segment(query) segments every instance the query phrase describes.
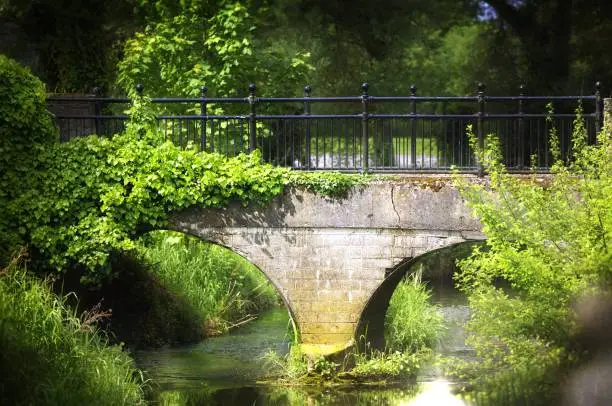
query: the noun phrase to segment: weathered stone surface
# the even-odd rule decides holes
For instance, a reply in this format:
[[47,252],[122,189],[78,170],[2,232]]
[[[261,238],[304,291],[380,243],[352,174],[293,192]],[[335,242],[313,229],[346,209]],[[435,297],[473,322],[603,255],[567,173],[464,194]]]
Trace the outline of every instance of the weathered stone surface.
[[380,287],[389,271],[401,262],[436,249],[471,240],[483,239],[478,221],[471,217],[458,192],[448,180],[424,178],[402,178],[392,181],[378,181],[354,190],[344,199],[331,199],[291,188],[264,207],[249,206],[245,208],[237,202],[224,209],[196,209],[174,214],[170,220],[170,228],[197,236],[205,240],[228,247],[246,258],[261,269],[278,289],[298,326],[304,347],[318,353],[331,349],[344,348],[352,342],[363,310],[375,291]]

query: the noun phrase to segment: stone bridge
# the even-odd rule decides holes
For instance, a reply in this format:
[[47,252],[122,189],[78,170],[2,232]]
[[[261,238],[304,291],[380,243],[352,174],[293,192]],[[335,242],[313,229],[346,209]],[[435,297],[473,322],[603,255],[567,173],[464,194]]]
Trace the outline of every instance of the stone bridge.
[[355,188],[342,199],[322,197],[309,192],[289,188],[265,207],[243,206],[237,201],[224,209],[194,209],[172,215],[170,229],[194,235],[204,240],[224,246],[241,255],[257,266],[277,288],[290,312],[297,328],[303,351],[311,356],[328,355],[341,351],[355,343],[356,337],[367,331],[369,339],[381,344],[385,312],[394,289],[401,279],[406,265],[422,255],[440,248],[467,241],[484,239],[478,221],[473,218],[450,178],[400,177],[396,179],[375,181]]

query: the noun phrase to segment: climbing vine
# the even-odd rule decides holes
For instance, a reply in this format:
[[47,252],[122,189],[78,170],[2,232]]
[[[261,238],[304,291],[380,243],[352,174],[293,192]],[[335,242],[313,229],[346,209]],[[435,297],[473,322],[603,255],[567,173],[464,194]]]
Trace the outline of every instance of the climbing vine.
[[[77,266],[87,270],[82,279],[94,283],[112,275],[109,260],[113,253],[134,249],[134,239],[140,231],[165,227],[169,213],[191,207],[223,207],[235,199],[246,204],[263,204],[281,193],[286,185],[291,184],[319,193],[338,196],[362,181],[364,177],[335,174],[296,174],[287,169],[262,164],[259,152],[228,158],[218,154],[199,152],[194,148],[181,149],[164,139],[152,124],[146,99],[137,99],[130,112],[133,118],[126,131],[109,139],[92,136],[79,138],[67,143],[48,142],[54,137],[53,127],[46,128],[45,145],[37,138],[18,146],[25,152],[0,173],[0,183],[12,193],[0,193],[0,204],[4,207],[0,219],[4,231],[0,236],[0,244],[6,252],[26,244],[44,264],[57,271]],[[30,111],[28,105],[15,103],[9,117],[27,117],[23,121],[5,122],[9,128],[15,123],[14,133],[2,133],[4,149],[11,149],[13,145],[5,141],[19,133],[27,133],[23,126],[43,111]],[[36,89],[31,99],[44,106],[44,91],[39,81],[25,81],[22,87]],[[30,73],[3,59],[0,75],[15,74],[31,78]],[[0,95],[12,93],[14,82],[1,80]]]

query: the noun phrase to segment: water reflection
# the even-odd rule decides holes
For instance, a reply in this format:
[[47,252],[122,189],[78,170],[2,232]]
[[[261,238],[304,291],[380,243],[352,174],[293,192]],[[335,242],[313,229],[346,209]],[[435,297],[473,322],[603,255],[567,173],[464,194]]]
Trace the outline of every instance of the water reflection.
[[265,376],[263,357],[270,349],[282,355],[288,351],[288,342],[286,336],[289,318],[285,308],[276,308],[266,313],[254,322],[246,325],[228,335],[209,339],[194,345],[182,347],[138,352],[134,354],[138,367],[144,370],[147,376],[153,380],[160,389],[199,389],[204,381],[211,387],[245,384],[250,384]]
[[439,379],[431,382],[425,382],[421,384],[421,390],[413,399],[406,402],[400,402],[399,405],[422,406],[444,405],[445,406],[464,406],[468,404],[452,392],[453,384],[445,380]]
[[468,405],[463,400],[452,394],[452,384],[446,381],[435,381],[412,387],[400,388],[374,389],[362,388],[338,389],[279,387],[251,387],[229,388],[214,391],[207,389],[196,391],[169,391],[160,393],[157,400],[160,405],[169,406],[198,405],[277,406],[315,405],[320,406],[393,406],[397,405],[406,406],[464,406]]

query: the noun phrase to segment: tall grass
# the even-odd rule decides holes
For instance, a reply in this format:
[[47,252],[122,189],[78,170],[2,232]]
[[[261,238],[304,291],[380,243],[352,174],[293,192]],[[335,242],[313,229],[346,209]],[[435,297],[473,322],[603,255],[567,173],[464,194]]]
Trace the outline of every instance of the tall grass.
[[120,347],[107,345],[107,340],[96,331],[94,323],[98,315],[91,313],[83,321],[67,306],[65,297],[55,295],[50,289],[49,285],[30,275],[14,262],[0,273],[0,405],[133,405],[144,404],[142,379],[131,359]]
[[231,328],[250,320],[258,313],[279,303],[279,298],[273,286],[258,269],[238,255],[222,247],[206,243],[184,234],[167,231],[155,231],[142,238],[139,251],[153,267],[153,271],[168,287],[171,291],[187,300],[202,316],[206,320],[207,334],[212,335],[226,332]]
[[446,330],[443,317],[438,311],[438,306],[430,304],[431,292],[421,281],[421,272],[417,271],[404,279],[397,287],[391,299],[385,320],[385,336],[387,345],[391,350],[398,351],[416,352],[425,348],[435,349]]

